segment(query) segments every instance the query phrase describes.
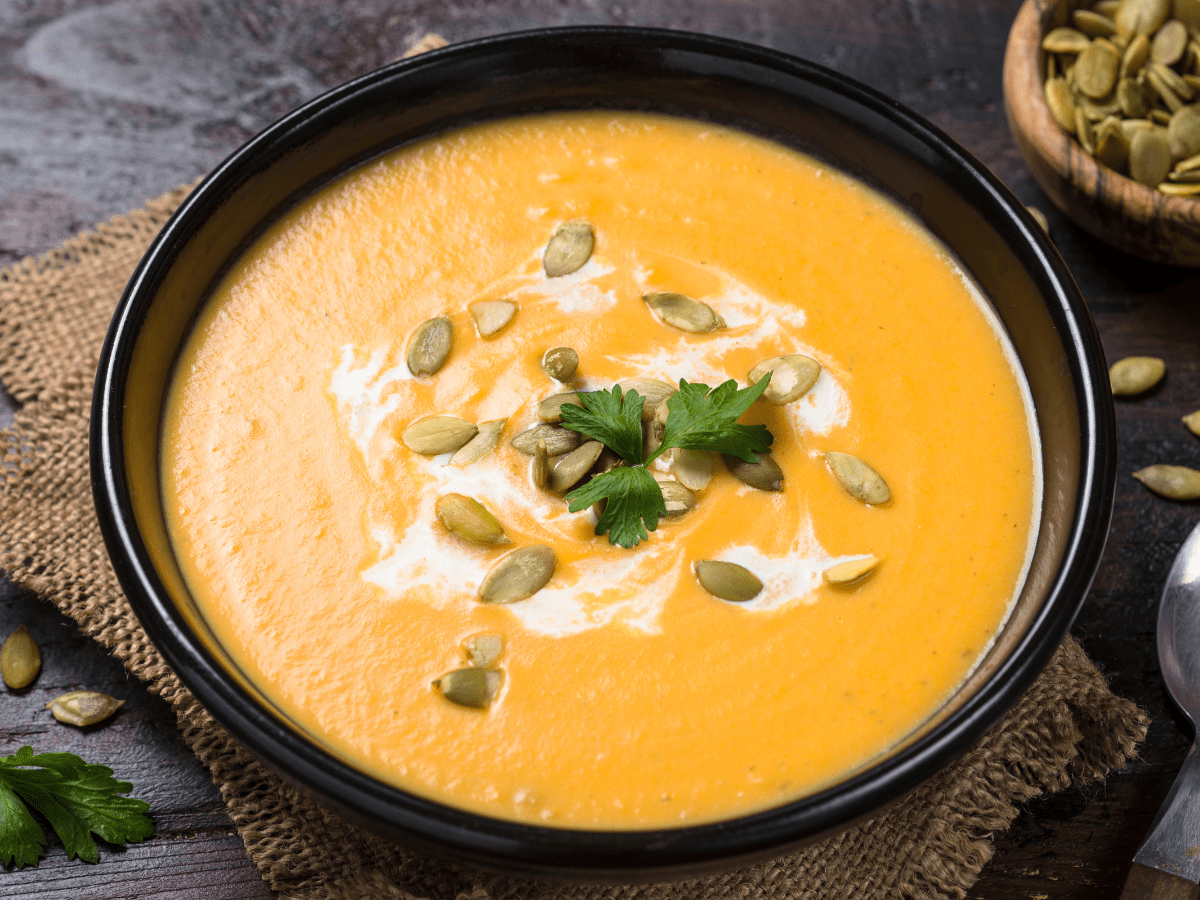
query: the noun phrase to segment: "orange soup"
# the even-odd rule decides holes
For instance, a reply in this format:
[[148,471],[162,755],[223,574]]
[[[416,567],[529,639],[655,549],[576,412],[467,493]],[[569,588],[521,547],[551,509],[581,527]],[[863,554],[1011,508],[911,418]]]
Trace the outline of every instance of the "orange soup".
[[[1039,453],[1028,394],[994,314],[956,262],[912,217],[866,186],[796,151],[721,126],[653,115],[585,111],[488,122],[405,147],[349,173],[282,216],[235,264],[209,300],[178,363],[166,411],[162,452],[165,511],[186,579],[208,623],[244,672],[305,732],[360,769],[422,796],[501,818],[559,826],[634,829],[711,821],[793,800],[857,771],[919,728],[962,683],[1003,623],[1027,569],[1040,495]],[[628,378],[747,387],[751,369],[781,355],[819,363],[817,381],[790,403],[758,398],[738,421],[770,430],[778,491],[738,480],[733,465],[706,451],[664,454],[649,467],[655,479],[693,484],[648,537],[630,549],[597,534],[597,509],[573,511],[512,442],[539,425],[539,401],[563,392],[606,390]],[[488,603],[484,583],[515,550],[548,547],[552,572],[525,599]],[[696,575],[700,561],[730,562],[762,584],[750,599],[713,595]],[[857,495],[835,475],[829,453],[847,453],[885,481],[891,498]],[[435,415],[464,420],[469,451],[419,444],[411,427]],[[591,236],[564,273],[546,273],[562,225]],[[645,296],[680,294],[685,323],[710,310],[709,327],[689,329]],[[556,382],[542,366],[548,349],[574,349],[579,367]],[[458,504],[485,534],[448,528],[447,496]],[[847,579],[843,564],[864,561],[865,575]],[[579,485],[613,463],[607,452]],[[777,390],[796,377],[777,367]]]

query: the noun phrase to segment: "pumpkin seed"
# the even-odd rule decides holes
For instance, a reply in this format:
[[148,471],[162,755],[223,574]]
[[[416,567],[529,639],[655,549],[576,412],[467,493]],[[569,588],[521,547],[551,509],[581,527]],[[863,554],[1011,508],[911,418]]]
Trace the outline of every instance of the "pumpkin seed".
[[582,406],[577,392],[572,391],[551,396],[538,402],[537,411],[538,417],[543,421],[553,423],[561,422],[562,418],[561,412],[562,406],[569,405]]
[[411,373],[417,376],[432,375],[441,369],[447,361],[452,345],[452,328],[450,320],[445,316],[430,319],[418,326],[409,339],[406,354],[406,362]]
[[544,273],[549,277],[557,277],[570,274],[578,270],[589,260],[594,248],[594,231],[590,224],[581,220],[571,220],[561,224],[548,243],[543,256]]
[[705,333],[725,327],[725,322],[711,307],[704,303],[681,294],[672,292],[659,292],[644,295],[643,299],[665,324],[690,333]]
[[1171,0],[1120,0],[1114,18],[1118,33],[1130,38],[1137,34],[1148,35],[1154,34],[1168,18],[1171,8]]
[[435,504],[435,511],[439,520],[448,531],[470,542],[488,545],[511,543],[496,519],[480,502],[466,495],[455,493],[449,493],[438,498]]
[[[1183,106],[1183,101],[1179,99],[1155,72],[1148,69],[1142,73],[1145,79],[1144,86],[1148,87],[1156,98],[1172,112]],[[1159,114],[1166,115],[1163,111],[1154,108],[1149,115],[1152,120],[1159,121]]]
[[1185,425],[1193,434],[1200,436],[1200,410],[1196,411],[1182,418]]
[[1137,35],[1130,42],[1123,54],[1119,74],[1122,78],[1136,76],[1149,58],[1151,50],[1151,43],[1148,37],[1144,35]]
[[1095,151],[1094,138],[1094,129],[1091,123],[1087,118],[1084,109],[1080,106],[1076,106],[1075,111],[1075,117],[1076,121],[1075,134],[1081,145],[1087,153],[1091,154]]
[[482,337],[489,337],[497,333],[511,321],[518,311],[518,305],[512,301],[503,299],[475,301],[467,306],[475,321],[478,332]]
[[1123,55],[1125,50],[1128,48],[1130,41],[1126,38],[1118,34],[1108,35],[1106,39]]
[[1067,27],[1060,27],[1052,30],[1042,39],[1042,49],[1049,53],[1061,53],[1078,54],[1088,47],[1091,42],[1087,35],[1076,29]]
[[49,702],[45,708],[50,710],[55,719],[62,723],[82,727],[91,726],[107,719],[123,705],[123,701],[101,693],[89,691],[73,691],[62,695]]
[[1200,153],[1200,106],[1185,106],[1173,114],[1168,125],[1168,143],[1172,158],[1178,161]]
[[1174,170],[1168,175],[1170,182],[1181,184],[1193,184],[1200,183],[1200,170],[1193,169],[1181,172]]
[[1116,396],[1129,396],[1142,393],[1152,388],[1159,383],[1165,374],[1165,364],[1162,359],[1151,357],[1135,356],[1121,359],[1112,365],[1109,370],[1112,393]]
[[1150,131],[1154,130],[1154,123],[1145,118],[1139,119],[1125,119],[1120,122],[1120,127],[1127,140],[1132,141],[1132,137],[1140,131]]
[[1123,170],[1128,160],[1129,154],[1129,143],[1121,130],[1118,122],[1114,119],[1107,119],[1097,130],[1095,138],[1095,147],[1094,156],[1098,161],[1114,170],[1119,171]]
[[502,654],[504,646],[502,634],[486,632],[469,636],[462,641],[461,647],[471,667],[485,668],[492,666]]
[[693,509],[697,503],[697,497],[692,491],[678,482],[670,479],[656,478],[656,482],[659,486],[662,493],[667,512],[666,516],[672,518],[681,516]]
[[1150,107],[1150,102],[1141,84],[1134,78],[1124,77],[1118,83],[1116,94],[1119,107],[1123,115],[1136,119],[1140,119],[1146,115]]
[[531,478],[535,486],[539,489],[545,489],[549,482],[550,471],[549,458],[546,441],[543,439],[538,441],[531,466]]
[[834,565],[823,572],[824,580],[831,585],[840,586],[848,585],[858,581],[871,573],[878,567],[880,560],[872,555],[864,558],[849,561]]
[[1158,63],[1168,66],[1172,66],[1183,58],[1189,41],[1189,36],[1186,26],[1177,20],[1171,20],[1164,24],[1154,36],[1151,48],[1151,59]]
[[733,602],[747,602],[762,592],[763,584],[760,579],[747,569],[734,563],[716,560],[704,560],[694,563],[694,571],[699,582],[709,593],[721,599]]
[[1076,128],[1076,107],[1069,87],[1065,78],[1055,78],[1048,81],[1045,86],[1045,97],[1053,118],[1060,127],[1070,135],[1074,135]]
[[541,362],[542,369],[552,378],[561,382],[569,381],[575,374],[579,361],[578,353],[569,347],[557,347],[546,351]]
[[642,423],[643,441],[643,459],[648,459],[660,448],[665,432],[665,426],[655,418]]
[[1092,10],[1111,19],[1114,19],[1116,10],[1119,5],[1119,0],[1100,0],[1092,5]]
[[1108,37],[1117,33],[1116,25],[1113,20],[1093,11],[1080,9],[1073,12],[1072,18],[1076,28],[1088,37]]
[[825,453],[826,463],[841,485],[852,497],[866,504],[875,505],[886,503],[891,498],[890,490],[883,478],[866,462],[850,454],[832,451]]
[[1156,131],[1147,131],[1143,130],[1134,135],[1130,144],[1129,165],[1131,178],[1152,188],[1164,181],[1171,167],[1171,155],[1167,139]]
[[588,441],[563,457],[550,473],[549,480],[549,489],[555,492],[565,493],[583,478],[597,461],[604,446],[598,441]]
[[581,435],[574,431],[552,424],[541,424],[516,435],[510,442],[513,448],[526,455],[534,455],[539,440],[544,440],[550,457],[558,456],[577,448],[582,441]]
[[477,426],[465,420],[452,416],[434,416],[417,421],[406,428],[401,435],[402,442],[410,449],[420,454],[433,456],[456,451],[466,445],[478,432]]
[[450,457],[449,464],[458,467],[465,467],[478,461],[491,452],[498,445],[507,419],[501,419],[478,423],[476,435],[473,437]]
[[445,699],[459,706],[482,710],[488,709],[498,694],[503,682],[503,670],[474,667],[468,667],[449,671],[432,682],[432,686],[441,693]]
[[0,649],[0,676],[9,688],[15,690],[23,689],[33,682],[41,668],[40,650],[35,640],[24,624],[21,624],[7,637]]
[[666,382],[655,379],[640,377],[621,379],[617,383],[625,394],[634,389],[644,400],[642,411],[642,421],[648,421],[654,417],[660,405],[667,400],[677,392],[677,387]]
[[485,577],[479,591],[479,599],[485,603],[509,604],[532,596],[549,582],[557,565],[557,558],[553,549],[545,545],[530,545],[512,551],[500,559],[490,570]]
[[693,491],[699,491],[705,489],[711,481],[713,466],[713,454],[707,451],[677,448],[673,452],[670,468],[672,474],[678,482]]
[[768,453],[758,453],[758,463],[750,463],[731,455],[721,455],[731,475],[748,486],[765,491],[783,491],[784,476],[781,469]]
[[1170,90],[1184,100],[1194,99],[1195,91],[1179,74],[1169,67],[1160,63],[1151,62],[1149,74],[1157,75],[1166,85]]
[[605,447],[600,456],[594,464],[590,474],[595,475],[602,474],[627,464],[615,451]]
[[[1183,75],[1184,81],[1195,90],[1200,90],[1200,75],[1197,75],[1188,73]],[[1193,43],[1191,46],[1196,48],[1198,57],[1200,57],[1200,46]],[[1200,64],[1200,59],[1198,59],[1198,64]]]
[[1155,493],[1168,499],[1179,500],[1194,500],[1200,498],[1200,471],[1183,466],[1161,465],[1151,466],[1133,473],[1133,477],[1138,480]]
[[1173,171],[1178,172],[1185,172],[1200,169],[1200,154],[1182,160],[1177,163]]
[[751,383],[756,383],[769,372],[772,378],[762,394],[771,402],[777,404],[790,403],[804,395],[817,383],[821,370],[820,363],[809,357],[797,354],[788,354],[763,360],[749,370],[749,379]]
[[1166,182],[1158,184],[1157,189],[1162,193],[1175,196],[1193,196],[1200,195],[1200,183],[1195,182],[1189,183],[1177,183]]
[[1107,96],[1115,86],[1122,58],[1111,45],[1107,45],[1098,41],[1095,41],[1079,55],[1077,62],[1076,80],[1081,91],[1087,96],[1097,99]]
[[1100,101],[1094,100],[1086,96],[1082,97],[1079,104],[1083,109],[1086,117],[1093,122],[1099,122],[1120,113],[1120,106],[1115,89],[1109,96]]

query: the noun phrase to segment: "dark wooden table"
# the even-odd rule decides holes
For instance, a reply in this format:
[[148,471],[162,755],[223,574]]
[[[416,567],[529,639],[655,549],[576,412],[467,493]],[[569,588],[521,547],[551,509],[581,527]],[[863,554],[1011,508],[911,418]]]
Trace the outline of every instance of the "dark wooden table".
[[[1133,698],[1154,717],[1140,760],[1102,785],[1031,801],[1011,830],[997,838],[998,851],[970,896],[985,898],[1112,898],[1191,741],[1190,728],[1164,695],[1154,650],[1154,611],[1171,558],[1197,518],[1197,505],[1167,503],[1148,494],[1127,473],[1156,461],[1200,465],[1200,445],[1178,421],[1200,405],[1200,275],[1142,263],[1099,244],[1058,215],[1030,178],[1008,132],[1003,113],[1000,76],[1005,40],[1018,0],[660,0],[638,4],[616,0],[309,0],[6,0],[0,3],[0,266],[46,251],[92,223],[116,215],[203,173],[263,126],[323,90],[394,59],[427,31],[455,41],[532,26],[595,23],[657,25],[707,32],[760,43],[816,61],[880,89],[933,121],[987,164],[1022,200],[1047,212],[1054,239],[1085,293],[1111,360],[1130,354],[1161,355],[1169,365],[1166,382],[1148,397],[1118,404],[1120,470],[1113,527],[1103,565],[1073,631],[1122,695]],[[0,871],[0,895],[9,898],[262,898],[268,896],[206,774],[179,739],[168,709],[38,597],[0,580],[0,637],[25,622],[41,644],[45,666],[33,688],[18,695],[0,689],[0,754],[30,743],[39,751],[71,751],[110,765],[152,803],[158,837],[125,850],[103,849],[99,866],[67,861],[57,841],[39,867]],[[58,693],[83,686],[127,699],[126,707],[109,723],[86,734],[54,723],[41,706]],[[0,426],[11,418],[12,402],[0,397]]]

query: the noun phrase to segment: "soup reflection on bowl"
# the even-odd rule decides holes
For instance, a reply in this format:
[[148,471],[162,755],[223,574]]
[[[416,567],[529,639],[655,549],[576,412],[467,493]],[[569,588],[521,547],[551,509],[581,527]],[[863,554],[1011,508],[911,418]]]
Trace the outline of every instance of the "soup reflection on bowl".
[[116,568],[153,639],[219,722],[278,772],[352,820],[422,850],[504,871],[613,879],[673,877],[733,866],[812,840],[894,800],[963,750],[1011,706],[1053,652],[1091,581],[1112,505],[1111,413],[1095,331],[1062,264],[1004,189],[939,133],[861,86],[780,54],[701,36],[627,29],[571,29],[512,35],[442,51],[374,73],[318,99],[254,139],[207,180],[169,223],[132,280],[106,343],[94,419],[97,502]]

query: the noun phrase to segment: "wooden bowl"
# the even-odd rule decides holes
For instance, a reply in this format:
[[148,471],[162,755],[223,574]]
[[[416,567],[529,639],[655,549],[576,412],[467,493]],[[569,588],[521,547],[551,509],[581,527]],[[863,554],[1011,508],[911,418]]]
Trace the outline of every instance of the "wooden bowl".
[[1114,247],[1147,260],[1181,266],[1200,268],[1200,199],[1169,196],[1130,179],[1096,162],[1078,143],[1055,123],[1044,97],[1045,61],[1040,42],[1048,30],[1066,22],[1064,0],[1025,0],[1012,26],[1006,50],[1003,78],[1005,108],[1013,136],[1034,177],[1051,200],[1079,226]]

